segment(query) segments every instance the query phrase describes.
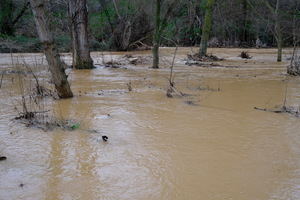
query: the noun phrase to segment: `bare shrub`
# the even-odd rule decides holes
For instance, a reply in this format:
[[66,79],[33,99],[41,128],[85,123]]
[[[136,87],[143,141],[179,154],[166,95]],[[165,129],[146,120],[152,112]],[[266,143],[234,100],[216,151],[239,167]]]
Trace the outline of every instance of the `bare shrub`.
[[[79,124],[72,120],[66,120],[61,117],[57,118],[52,108],[52,101],[57,97],[56,93],[51,90],[47,88],[45,79],[40,79],[38,75],[34,71],[33,66],[31,66],[25,62],[25,59],[23,59],[23,63],[19,63],[20,59],[19,57],[14,57],[11,54],[11,60],[14,70],[23,73],[19,73],[13,74],[18,77],[16,79],[16,84],[18,88],[19,93],[13,98],[14,100],[11,105],[12,105],[17,113],[14,119],[18,122],[23,123],[27,127],[32,127],[39,128],[45,131],[55,129],[53,128],[58,128],[70,130],[78,129]],[[34,65],[37,67],[40,65],[36,62]],[[50,97],[52,98],[45,98]]]

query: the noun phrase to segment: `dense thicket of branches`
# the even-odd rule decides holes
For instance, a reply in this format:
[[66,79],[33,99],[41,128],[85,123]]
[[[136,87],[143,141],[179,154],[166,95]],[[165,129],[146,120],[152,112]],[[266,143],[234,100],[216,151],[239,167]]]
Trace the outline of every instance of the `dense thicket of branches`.
[[[276,8],[277,0],[216,0],[213,11],[213,23],[208,46],[241,46],[245,47],[260,46],[277,46],[276,20],[280,20],[280,30],[282,34],[282,42],[283,46],[292,46],[300,34],[300,1],[296,0],[281,0],[277,17],[271,8]],[[90,45],[92,49],[104,49],[125,50],[145,47],[152,45],[152,41],[155,22],[154,18],[155,0],[88,0]],[[200,44],[207,0],[178,0],[171,12],[163,32],[163,38],[168,38],[160,40],[161,45],[175,45],[171,41],[176,41],[182,46],[200,45]],[[27,9],[27,0],[1,0],[0,9],[0,37],[1,42],[13,40],[16,46],[18,42],[25,43],[31,43],[27,45],[31,51],[38,50],[39,45],[35,44],[37,34],[34,27],[34,21],[30,9]],[[67,13],[67,0],[50,0],[52,20],[51,24],[56,42],[61,50],[70,51],[71,45],[69,19]],[[173,0],[162,0],[162,16],[163,18]],[[0,50],[4,51],[8,49],[1,43]],[[13,50],[20,50],[16,47],[12,47]]]

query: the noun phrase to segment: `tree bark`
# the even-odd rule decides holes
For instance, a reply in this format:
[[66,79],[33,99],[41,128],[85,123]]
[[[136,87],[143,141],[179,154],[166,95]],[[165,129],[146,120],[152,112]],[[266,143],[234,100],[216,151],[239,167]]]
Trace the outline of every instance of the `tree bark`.
[[278,52],[277,55],[277,62],[281,62],[282,60],[282,46],[283,44],[282,33],[280,19],[279,11],[280,7],[280,0],[277,0],[276,4],[275,15],[275,31],[277,43]]
[[281,24],[280,13],[279,14],[280,6],[280,0],[277,0],[275,8],[272,6],[271,5],[268,0],[265,0],[264,2],[269,9],[273,15],[274,21],[274,34],[277,44],[277,62],[281,62],[282,60],[282,53],[283,49],[282,48],[283,44],[283,40]]
[[161,0],[156,0],[156,4],[155,19],[155,32],[153,38],[153,47],[152,51],[153,55],[153,63],[152,68],[157,69],[159,68],[159,52],[160,40],[160,36],[161,18]]
[[207,0],[205,15],[204,22],[202,29],[202,34],[200,46],[199,55],[202,56],[206,56],[207,52],[207,45],[209,38],[212,26],[213,8],[215,1],[216,0]]
[[65,71],[65,65],[63,61],[61,61],[60,56],[56,47],[54,43],[53,37],[49,27],[48,19],[49,15],[46,14],[45,5],[44,0],[30,0],[31,6],[33,13],[37,29],[38,34],[41,42],[43,44],[44,50],[49,67],[55,87],[60,98],[69,98],[74,96],[70,88]]
[[287,68],[287,74],[294,76],[300,76],[300,59],[298,55],[295,54],[297,54],[296,50],[297,52],[297,46],[295,45],[297,45],[295,42],[294,47],[292,58],[290,64]]
[[248,29],[248,1],[246,0],[242,0],[242,17],[243,17],[241,21],[242,21],[241,33],[240,38],[241,45],[245,45],[247,43],[248,39],[248,34],[249,36]]
[[72,39],[73,51],[73,67],[77,69],[90,69],[94,68],[93,61],[90,55],[89,45],[88,38],[88,17],[87,4],[86,0],[68,0],[69,18],[70,16],[71,22]]

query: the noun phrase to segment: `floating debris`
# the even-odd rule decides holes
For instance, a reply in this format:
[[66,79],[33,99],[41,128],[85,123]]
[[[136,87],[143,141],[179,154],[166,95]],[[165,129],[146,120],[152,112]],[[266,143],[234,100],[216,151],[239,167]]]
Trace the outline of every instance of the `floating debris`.
[[104,135],[103,137],[102,135],[102,139],[105,143],[106,142],[108,141],[108,137]]
[[0,156],[0,161],[4,161],[7,160],[7,157],[3,156]]

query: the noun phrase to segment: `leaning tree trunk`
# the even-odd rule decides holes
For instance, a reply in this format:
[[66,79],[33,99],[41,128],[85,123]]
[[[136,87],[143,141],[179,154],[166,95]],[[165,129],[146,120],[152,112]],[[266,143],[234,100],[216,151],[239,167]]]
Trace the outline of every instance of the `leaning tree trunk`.
[[70,16],[71,24],[72,37],[73,53],[73,67],[77,69],[90,69],[94,68],[93,61],[91,58],[90,54],[88,38],[88,16],[87,5],[86,0],[68,0],[69,18]]
[[205,15],[204,22],[202,29],[202,34],[199,53],[200,56],[204,56],[207,54],[207,50],[208,42],[212,26],[213,8],[215,1],[216,0],[207,0]]
[[153,57],[153,63],[152,68],[157,69],[159,68],[159,54],[160,38],[161,18],[160,14],[161,10],[161,0],[156,0],[156,5],[155,22],[155,32],[153,38],[153,47],[152,51]]
[[53,37],[49,27],[48,20],[49,15],[46,14],[45,7],[45,0],[30,0],[31,5],[36,25],[38,34],[41,42],[43,44],[44,50],[49,67],[55,87],[60,98],[68,98],[73,97],[73,95],[69,85],[65,71],[65,65],[63,61],[61,61],[60,56],[54,43]]

